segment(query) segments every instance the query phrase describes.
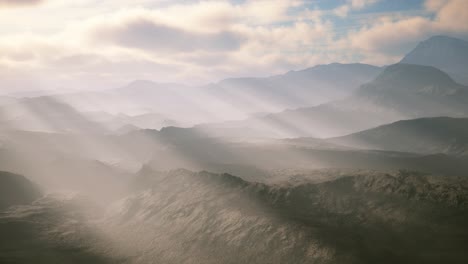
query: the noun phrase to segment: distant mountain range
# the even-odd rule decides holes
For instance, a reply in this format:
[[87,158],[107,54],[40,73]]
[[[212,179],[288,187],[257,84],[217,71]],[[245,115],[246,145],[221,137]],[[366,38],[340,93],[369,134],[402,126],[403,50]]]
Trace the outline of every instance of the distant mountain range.
[[270,112],[281,111],[285,109],[303,107],[315,105],[338,99],[346,96],[350,94],[362,84],[371,80],[383,70],[379,67],[365,64],[345,64],[333,63],[326,65],[320,65],[297,71],[291,71],[285,74],[272,76],[265,78],[241,78],[227,79],[205,87],[214,97],[222,100],[240,108],[245,109],[249,112]]
[[18,130],[33,131],[56,132],[91,133],[104,133],[106,130],[103,125],[96,122],[70,105],[59,100],[51,95],[44,97],[26,98],[18,99],[11,103],[0,106],[0,126],[2,130]]
[[129,125],[139,128],[159,129],[166,126],[179,126],[186,127],[201,123],[243,119],[256,114],[319,104],[348,95],[363,83],[372,79],[382,70],[378,67],[362,64],[330,64],[266,78],[250,78],[230,79],[201,87],[193,87],[171,83],[157,83],[143,80],[135,81],[124,87],[105,91],[73,93],[25,98],[0,97],[0,114],[2,127],[36,131],[59,132],[68,131],[81,132],[97,132],[121,130]]
[[227,136],[278,137],[282,138],[307,136],[316,137],[324,137],[337,136],[355,132],[398,120],[422,117],[441,116],[463,117],[468,115],[468,87],[456,83],[445,73],[433,67],[407,64],[395,64],[388,67],[372,81],[363,85],[350,96],[345,98],[317,106],[284,111],[246,120],[196,126],[192,129],[205,134],[215,136]]
[[[141,128],[159,129],[168,126],[189,127],[200,124],[213,124],[197,126],[198,132],[221,136],[296,137],[303,136],[321,137],[340,136],[402,119],[438,116],[466,116],[466,87],[457,83],[467,84],[468,43],[463,40],[442,36],[435,36],[421,43],[397,64],[383,68],[362,64],[327,64],[264,78],[234,78],[199,87],[193,87],[172,83],[159,83],[142,80],[135,81],[124,87],[105,91],[73,93],[18,99],[20,98],[0,97],[0,123],[3,128],[55,132],[65,131],[103,133],[129,131]],[[246,120],[232,122],[228,120]]]

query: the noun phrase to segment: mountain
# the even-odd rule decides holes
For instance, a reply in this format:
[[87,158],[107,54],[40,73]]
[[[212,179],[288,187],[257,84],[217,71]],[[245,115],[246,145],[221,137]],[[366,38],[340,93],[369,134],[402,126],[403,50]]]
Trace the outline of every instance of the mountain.
[[362,85],[357,92],[356,97],[366,100],[378,105],[385,110],[404,116],[413,116],[417,117],[426,116],[467,116],[468,88],[455,82],[445,73],[431,66],[422,66],[407,64],[397,64],[387,67],[383,74],[379,75],[374,81],[367,84]]
[[468,164],[464,158],[442,154],[424,154],[366,149],[362,150],[331,143],[325,140],[305,138],[291,139],[209,138],[202,134],[194,134],[191,130],[176,128],[166,128],[161,131],[153,130],[138,130],[119,135],[102,135],[98,136],[74,134],[58,134],[14,131],[9,134],[0,134],[0,169],[26,175],[31,175],[31,179],[50,189],[73,189],[101,201],[108,201],[120,196],[132,174],[142,166],[148,166],[156,170],[166,171],[181,168],[197,171],[206,170],[219,173],[227,172],[252,181],[268,182],[317,169],[344,169],[342,168],[388,171],[406,169],[442,175],[460,176],[468,174]]
[[93,121],[75,108],[70,105],[50,96],[43,97],[27,98],[18,99],[12,103],[0,106],[0,125],[2,129],[53,132],[57,132],[102,133],[106,131],[106,128],[96,122]]
[[93,221],[98,218],[103,210],[92,205],[86,198],[76,194],[66,193],[49,194],[31,203],[15,207],[0,213],[0,263],[37,263],[41,264],[54,263],[68,263],[72,264],[87,263],[93,264],[128,263],[122,259],[110,257],[105,253],[107,247],[111,242],[102,237]]
[[[45,191],[56,190],[75,190],[102,201],[116,196],[127,180],[128,174],[125,170],[115,165],[115,157],[121,157],[128,163],[132,163],[131,154],[124,155],[122,150],[111,143],[111,136],[95,136],[87,134],[67,134],[16,131],[0,132],[0,169],[23,175],[28,175],[31,180],[44,186]],[[104,190],[101,186],[107,186]]]
[[339,136],[367,129],[399,120],[426,117],[444,116],[461,117],[468,115],[468,87],[456,83],[445,73],[431,66],[427,66],[404,64],[395,64],[388,67],[372,81],[362,85],[351,96],[314,107],[299,108],[271,114],[258,118],[214,124],[200,125],[193,127],[199,133],[215,136],[225,136],[276,137],[280,138],[293,137],[328,137]]
[[7,172],[0,171],[0,212],[6,209],[11,206],[17,205],[28,204],[37,199],[41,197],[41,192],[37,186],[23,176]]
[[173,126],[180,125],[174,120],[167,119],[164,115],[152,112],[146,113],[145,114],[127,115],[122,113],[114,115],[104,112],[84,112],[83,115],[93,121],[101,124],[108,129],[112,131],[120,130],[120,128],[125,127],[133,127],[137,129],[160,129],[167,126]]
[[[304,136],[323,137],[347,134],[397,120],[428,116],[465,116],[468,99],[467,88],[454,82],[447,74],[433,67],[404,64],[390,65],[372,81],[362,85],[356,90],[351,88],[353,83],[361,82],[379,69],[372,66],[356,64],[348,65],[332,64],[264,79],[258,79],[249,86],[242,80],[232,80],[221,83],[237,84],[218,88],[195,88],[170,84],[160,84],[144,81],[135,82],[127,87],[104,94],[95,93],[88,96],[68,94],[55,97],[41,97],[21,99],[15,103],[2,106],[0,112],[3,127],[15,129],[54,132],[103,133],[117,130],[126,125],[132,125],[142,128],[159,128],[169,125],[185,126],[212,121],[216,124],[196,126],[200,133],[212,133],[225,136],[294,137]],[[342,90],[348,97],[313,107],[304,107],[272,114],[255,115],[245,121],[220,122],[229,119],[238,120],[242,117],[247,118],[250,112],[260,112],[266,109],[273,110],[260,102],[278,102],[274,97],[290,100],[286,94],[295,95],[301,88],[310,95],[297,93],[304,103],[292,100],[290,105],[312,105],[312,99],[307,96],[327,95],[338,86],[343,87],[349,83],[348,89]],[[134,109],[140,108],[143,114],[111,114],[92,107],[111,107]],[[219,88],[220,91],[234,90],[248,97],[228,96],[224,99],[207,91]],[[330,85],[306,86],[306,82],[317,83],[327,83]],[[284,109],[288,105],[280,103],[276,109]],[[243,104],[249,104],[254,108],[242,108]],[[321,102],[340,96],[331,96]],[[332,76],[344,76],[344,78],[336,78]],[[265,86],[260,83],[271,83]],[[228,131],[217,131],[224,128]],[[265,109],[252,109],[258,107]]]
[[[186,130],[173,128],[171,132],[167,131],[157,133],[148,131],[146,135],[134,133],[129,137],[135,146],[145,146],[150,154],[143,159],[147,160],[146,165],[156,170],[165,171],[177,168],[184,168],[196,171],[205,170],[222,173],[226,172],[240,176],[245,179],[253,181],[270,182],[275,179],[289,175],[288,170],[307,171],[321,169],[345,168],[390,171],[405,169],[443,175],[462,176],[468,174],[468,165],[465,159],[442,154],[419,154],[403,152],[353,149],[317,139],[308,140],[298,139],[275,140],[261,139],[249,139],[207,138],[202,135],[191,134]],[[143,152],[132,155],[140,156]],[[286,173],[276,173],[282,171]]]
[[[167,263],[441,263],[464,263],[467,232],[468,182],[463,178],[442,177],[406,172],[393,174],[375,173],[350,174],[336,179],[319,182],[304,181],[299,183],[267,184],[248,182],[230,174],[197,173],[181,170],[164,173],[145,171],[135,179],[134,193],[114,205],[108,213],[104,228],[113,239],[116,252],[127,252],[138,263],[156,262]],[[160,244],[153,241],[165,241]]]
[[436,67],[446,72],[456,81],[465,85],[468,85],[468,42],[464,40],[445,36],[434,36],[420,43],[400,61],[402,63],[424,65]]
[[326,264],[349,263],[465,263],[465,250],[468,245],[466,223],[468,219],[468,181],[464,178],[430,175],[406,171],[392,173],[343,171],[339,172],[319,171],[312,175],[269,184],[246,181],[234,175],[182,170],[159,172],[145,168],[136,175],[128,186],[127,196],[102,208],[86,197],[75,193],[66,192],[49,194],[28,204],[16,206],[0,213],[0,263],[141,263],[321,263]]
[[123,87],[102,91],[94,91],[77,92],[27,98],[0,98],[0,122],[3,127],[34,131],[60,132],[64,131],[100,133],[117,130],[127,125],[132,125],[142,128],[160,129],[165,126],[175,125],[183,127],[188,127],[202,123],[238,120],[257,114],[319,104],[350,94],[359,85],[374,78],[381,71],[379,67],[362,64],[332,64],[318,66],[303,70],[265,78],[250,78],[228,79],[215,84],[197,87],[173,83],[161,83],[144,80],[134,81]]
[[[10,100],[6,97],[1,97],[0,108],[0,125],[4,128],[33,131],[52,132],[60,132],[67,131],[75,133],[106,133],[116,130],[125,125],[134,125],[141,128],[150,128],[159,129],[165,126],[172,125],[186,126],[209,120],[221,120],[219,119],[209,119],[206,113],[197,104],[193,103],[195,93],[191,87],[173,84],[162,84],[145,81],[136,81],[123,88],[101,91],[90,91],[69,93]],[[186,93],[187,97],[180,95]]]
[[281,111],[288,108],[294,108],[311,106],[334,100],[349,95],[362,84],[371,80],[381,72],[381,68],[371,65],[355,63],[356,64],[345,64],[334,63],[326,65],[319,65],[299,71],[291,71],[281,75],[277,75],[265,78],[239,78],[227,79],[217,83],[206,86],[206,89],[217,98],[243,108],[250,112],[270,112]]
[[[18,99],[9,103],[0,104],[0,124],[3,129],[12,129],[30,131],[55,132],[92,133],[107,133],[117,130],[123,126],[128,125],[133,125],[140,128],[150,128],[159,129],[165,126],[172,125],[182,125],[172,120],[167,118],[167,116],[150,111],[143,114],[132,114],[128,115],[123,113],[113,114],[102,111],[85,111],[98,109],[90,108],[80,101],[86,101],[86,104],[93,102],[99,107],[103,106],[112,108],[109,104],[119,104],[117,100],[112,99],[111,95],[105,103],[105,95],[99,96],[93,95],[94,98],[88,98],[84,99],[77,95],[69,94],[68,95],[52,96],[45,96],[30,98],[24,98]],[[126,104],[132,103],[130,96],[129,101],[119,106],[125,108]]]
[[397,121],[397,122],[345,136],[337,138],[333,138],[326,141],[342,145],[363,149],[374,149],[431,154],[440,153],[455,155],[468,155],[468,118],[434,117],[436,118],[425,118],[410,120]]
[[[196,87],[173,83],[161,83],[144,80],[138,80],[118,89],[109,90],[108,93],[136,109],[140,109],[140,112],[131,115],[139,115],[157,113],[161,116],[157,119],[170,120],[174,123],[178,122],[185,126],[207,121],[211,119],[207,115],[206,105],[203,104],[208,101],[204,95],[203,91]],[[127,112],[121,111],[123,115]],[[145,127],[150,127],[147,123]]]

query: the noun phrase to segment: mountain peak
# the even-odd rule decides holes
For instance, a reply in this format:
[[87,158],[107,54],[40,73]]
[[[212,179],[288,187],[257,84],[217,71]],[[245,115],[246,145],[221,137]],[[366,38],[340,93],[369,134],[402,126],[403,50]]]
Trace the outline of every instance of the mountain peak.
[[390,89],[394,91],[399,90],[422,92],[426,93],[449,94],[453,93],[458,90],[462,86],[453,81],[446,73],[434,67],[410,64],[399,63],[399,64],[390,65],[372,82],[363,86],[364,87],[378,87],[380,90],[385,89]]
[[446,36],[438,35],[430,38],[421,42],[399,62],[401,63],[414,64],[432,66],[436,67],[448,73],[454,80],[463,84],[468,84],[468,79],[466,76],[466,70],[468,67],[468,42],[464,40]]
[[437,43],[435,42],[444,43],[465,43],[465,45],[468,44],[468,42],[461,39],[460,39],[453,37],[442,35],[435,35],[421,42],[422,43]]
[[[417,64],[413,61],[418,60],[433,60],[440,57],[441,58],[444,56],[448,56],[450,57],[445,59],[457,59],[457,56],[467,56],[468,45],[468,41],[452,37],[440,35],[436,35],[429,38],[421,42],[409,53],[401,60],[401,63],[410,63]],[[432,65],[430,64],[423,64],[426,65]]]

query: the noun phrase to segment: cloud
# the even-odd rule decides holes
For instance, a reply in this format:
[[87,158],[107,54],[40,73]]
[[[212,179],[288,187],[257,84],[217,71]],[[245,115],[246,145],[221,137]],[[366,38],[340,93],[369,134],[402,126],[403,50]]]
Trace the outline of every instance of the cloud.
[[376,3],[379,0],[353,0],[349,1],[352,8],[356,10],[363,9],[365,7]]
[[437,13],[436,17],[434,21],[436,27],[440,28],[440,30],[445,30],[455,32],[455,33],[468,31],[468,1],[464,0],[452,0],[440,1],[429,0],[426,5],[431,9]]
[[[319,57],[327,56],[324,51],[332,40],[332,23],[322,20],[320,11],[303,9],[297,14],[290,14],[290,9],[297,7],[299,1],[250,1],[237,5],[231,3],[218,1],[184,5],[172,5],[166,8],[151,11],[139,9],[129,10],[98,19],[89,22],[85,32],[90,38],[91,46],[98,45],[100,50],[107,50],[111,48],[121,48],[129,52],[140,52],[141,56],[169,63],[177,63],[183,66],[187,78],[197,77],[209,81],[234,75],[267,75],[288,70],[294,65],[295,69],[319,62]],[[259,12],[261,7],[270,8],[269,12]],[[319,54],[312,54],[314,50],[321,50]]]
[[250,18],[250,21],[257,24],[264,24],[277,23],[289,19],[288,11],[292,8],[301,6],[303,3],[302,1],[292,0],[251,0],[246,2],[246,4],[240,7],[239,12],[240,17]]
[[348,5],[343,5],[341,6],[340,6],[334,9],[333,12],[336,15],[340,17],[346,17],[348,14],[350,10],[350,6]]
[[352,47],[367,51],[381,51],[390,54],[401,53],[401,46],[408,42],[412,42],[416,40],[420,40],[425,37],[430,32],[432,25],[430,21],[422,17],[411,17],[399,20],[393,20],[390,18],[383,18],[371,27],[362,29],[355,33],[351,34],[351,41]]
[[[171,1],[129,0],[99,1],[84,0],[72,3],[56,0],[35,8],[14,8],[2,10],[1,24],[5,26],[0,37],[0,69],[9,69],[9,80],[18,79],[28,74],[53,86],[78,86],[88,79],[87,87],[108,87],[136,79],[149,79],[172,82],[203,83],[234,76],[256,76],[269,75],[331,62],[364,62],[378,64],[396,63],[401,56],[420,41],[435,34],[447,34],[453,36],[468,34],[467,0],[427,0],[418,12],[394,12],[376,13],[365,9],[379,0],[344,0],[337,3],[345,3],[334,10],[320,9],[320,1],[278,0],[208,1]],[[348,15],[358,9],[360,14]],[[59,16],[46,16],[55,13]]]
[[425,8],[430,11],[437,11],[441,9],[448,1],[446,0],[426,0],[424,4]]
[[226,51],[239,49],[244,39],[241,35],[233,32],[226,31],[214,33],[191,32],[183,29],[158,23],[144,18],[140,18],[124,22],[124,24],[113,27],[106,27],[95,29],[93,37],[98,42],[109,42],[131,48],[135,48],[159,52],[189,52],[201,50]]
[[343,18],[348,16],[348,13],[353,10],[359,10],[364,8],[370,5],[374,4],[379,0],[347,0],[347,3],[343,5],[339,6],[332,10],[333,13],[338,16]]
[[45,1],[43,0],[0,0],[0,8],[3,7],[8,7],[23,6],[36,5],[41,3]]
[[468,1],[462,0],[428,0],[423,4],[430,16],[407,16],[398,14],[385,16],[380,17],[358,30],[348,33],[348,38],[345,45],[368,57],[377,57],[381,59],[380,63],[388,63],[394,61],[395,57],[406,53],[420,41],[431,36],[442,34],[464,37],[468,36]]

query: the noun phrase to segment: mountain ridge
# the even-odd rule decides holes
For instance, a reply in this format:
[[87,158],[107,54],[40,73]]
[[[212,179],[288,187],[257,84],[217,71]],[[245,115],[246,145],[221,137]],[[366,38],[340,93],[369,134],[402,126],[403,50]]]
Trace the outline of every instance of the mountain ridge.
[[432,117],[434,118],[425,118],[406,120],[402,120],[342,137],[329,139],[327,141],[347,146],[367,149],[372,148],[386,150],[413,152],[431,154],[440,153],[463,156],[468,155],[468,118]]
[[[269,114],[259,118],[253,118],[240,121],[234,121],[215,124],[198,125],[193,128],[201,133],[234,136],[246,135],[256,137],[281,137],[285,138],[304,137],[316,137],[323,138],[344,135],[402,119],[436,116],[448,116],[459,117],[468,114],[468,87],[455,83],[448,75],[433,67],[417,65],[402,64],[390,65],[372,81],[363,85],[351,95],[345,98],[316,106],[299,108]],[[408,70],[418,74],[417,78],[408,74]]]
[[448,73],[458,82],[468,86],[468,41],[448,36],[438,35],[429,38],[421,42],[411,51],[405,56],[404,56],[400,62],[405,63],[433,66],[438,68]]
[[[466,180],[402,172],[395,174],[357,174],[319,183],[304,183],[297,185],[270,185],[248,182],[229,174],[215,174],[206,172],[172,171],[155,177],[153,183],[143,182],[143,189],[117,203],[110,212],[106,225],[112,230],[118,229],[117,240],[138,237],[133,246],[137,248],[157,237],[166,241],[138,251],[138,259],[143,261],[156,258],[164,263],[237,263],[241,262],[258,263],[282,263],[286,262],[303,263],[392,263],[404,261],[438,263],[426,253],[434,250],[455,263],[462,263],[464,248],[455,237],[446,233],[454,234],[459,231],[463,236],[463,221],[467,216]],[[423,243],[429,236],[442,243]],[[447,197],[445,192],[453,187],[458,191]],[[444,245],[450,245],[453,251],[444,252]],[[170,254],[174,251],[185,253],[181,254]],[[451,214],[451,219],[444,219]]]

